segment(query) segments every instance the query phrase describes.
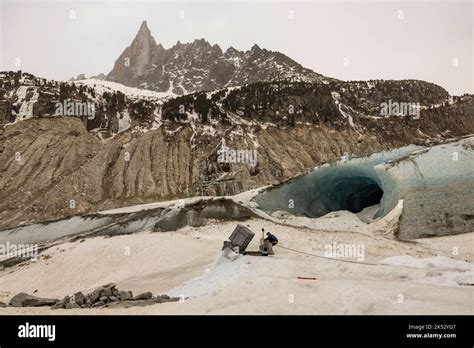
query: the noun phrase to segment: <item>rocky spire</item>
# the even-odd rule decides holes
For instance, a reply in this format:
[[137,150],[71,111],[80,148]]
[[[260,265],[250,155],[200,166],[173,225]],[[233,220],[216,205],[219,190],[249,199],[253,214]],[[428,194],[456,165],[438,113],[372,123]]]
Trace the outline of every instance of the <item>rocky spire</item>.
[[123,52],[115,62],[113,70],[107,76],[113,80],[122,81],[128,81],[139,75],[151,64],[157,53],[157,45],[148,27],[146,21],[143,21],[138,32],[130,45]]

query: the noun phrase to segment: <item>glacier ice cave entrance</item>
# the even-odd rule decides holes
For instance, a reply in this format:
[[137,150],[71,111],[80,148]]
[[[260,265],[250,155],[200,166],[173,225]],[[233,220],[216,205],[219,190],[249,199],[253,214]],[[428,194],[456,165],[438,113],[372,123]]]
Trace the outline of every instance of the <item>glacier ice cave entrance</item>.
[[[306,216],[312,218],[318,218],[331,212],[345,210],[354,213],[359,213],[365,208],[381,203],[376,216],[382,217],[392,208],[396,200],[396,186],[383,174],[385,170],[377,170],[378,165],[405,156],[419,147],[411,145],[406,147],[384,152],[374,153],[368,156],[355,158],[345,161],[341,160],[321,165],[305,175],[294,179],[275,187],[269,189],[257,195],[254,199],[260,209],[270,214],[276,211],[286,211],[294,215]],[[383,182],[380,176],[384,177]]]
[[366,166],[334,165],[321,168],[307,175],[269,191],[263,193],[257,196],[256,200],[262,210],[269,212],[280,210],[288,211],[295,215],[301,215],[313,218],[321,217],[331,212],[345,210],[354,213],[359,213],[365,208],[379,204],[383,198],[384,193],[378,176],[372,166]]
[[[361,212],[364,208],[379,204],[383,196],[383,191],[379,184],[378,178],[374,175],[366,173],[357,169],[348,167],[336,167],[331,170],[316,176],[311,176],[306,180],[297,181],[292,190],[285,195],[290,203],[294,201],[294,213],[311,217],[319,217],[335,211],[345,210],[355,213]],[[275,201],[285,200],[281,197]]]

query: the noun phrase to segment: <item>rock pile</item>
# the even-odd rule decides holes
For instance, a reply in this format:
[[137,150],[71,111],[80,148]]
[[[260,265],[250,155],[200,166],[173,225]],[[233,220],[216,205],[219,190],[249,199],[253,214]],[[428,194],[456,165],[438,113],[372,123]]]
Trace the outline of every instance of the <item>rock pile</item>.
[[132,291],[122,291],[117,289],[116,285],[111,283],[102,286],[85,295],[80,291],[70,295],[66,296],[61,300],[56,299],[40,298],[23,292],[16,295],[10,300],[9,305],[15,307],[51,306],[51,309],[98,308],[99,307],[122,308],[126,308],[134,306],[144,306],[158,303],[179,301],[179,297],[171,297],[167,295],[159,295],[155,297],[151,292],[145,292],[133,297]]

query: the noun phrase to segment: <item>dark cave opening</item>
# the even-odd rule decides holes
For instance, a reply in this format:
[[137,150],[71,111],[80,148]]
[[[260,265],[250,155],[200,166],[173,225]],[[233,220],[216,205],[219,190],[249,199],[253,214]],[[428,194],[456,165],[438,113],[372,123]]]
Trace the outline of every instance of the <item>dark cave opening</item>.
[[357,213],[363,210],[364,208],[375,205],[380,203],[383,193],[382,189],[373,180],[366,178],[353,178],[351,179],[345,180],[338,184],[338,191],[337,195],[340,195],[341,210],[346,210]]
[[364,208],[372,206],[380,203],[383,195],[383,191],[375,180],[369,177],[349,172],[344,172],[336,171],[318,178],[317,182],[311,185],[305,191],[304,200],[307,201],[303,204],[304,208],[301,212],[305,215],[311,217],[319,217],[334,211],[346,210],[355,213],[361,212]]
[[[280,210],[287,211],[295,215],[301,215],[313,218],[317,218],[332,212],[345,210],[356,214],[368,207],[383,203],[385,198],[381,183],[377,174],[374,169],[374,161],[355,165],[351,164],[329,165],[322,166],[309,174],[276,188],[265,192],[257,196],[256,200],[262,210],[271,212]],[[380,214],[382,207],[376,214]]]

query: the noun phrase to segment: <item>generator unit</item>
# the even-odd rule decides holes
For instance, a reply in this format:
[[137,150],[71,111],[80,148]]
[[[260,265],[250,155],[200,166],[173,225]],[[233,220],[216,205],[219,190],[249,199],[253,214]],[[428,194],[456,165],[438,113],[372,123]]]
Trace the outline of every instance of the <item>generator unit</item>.
[[244,226],[240,224],[238,224],[230,236],[228,241],[225,241],[222,250],[227,248],[232,250],[238,253],[243,254],[253,238],[255,234],[251,230]]
[[262,230],[262,237],[260,240],[259,251],[248,251],[246,250],[249,244],[255,235],[251,230],[244,226],[240,224],[238,224],[230,236],[228,241],[224,241],[222,249],[224,252],[224,256],[230,258],[230,255],[241,254],[255,256],[266,256],[274,254],[272,244],[265,239],[263,229]]

